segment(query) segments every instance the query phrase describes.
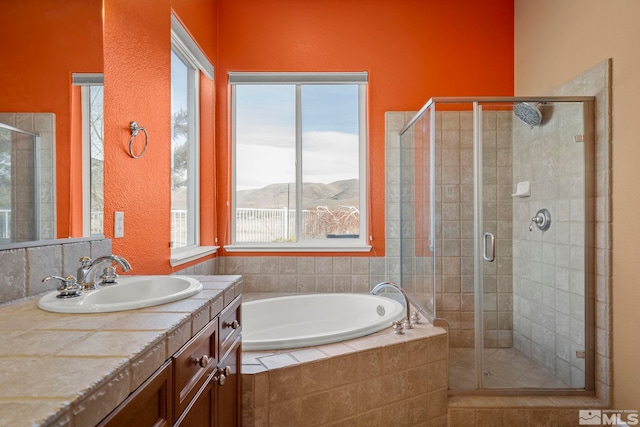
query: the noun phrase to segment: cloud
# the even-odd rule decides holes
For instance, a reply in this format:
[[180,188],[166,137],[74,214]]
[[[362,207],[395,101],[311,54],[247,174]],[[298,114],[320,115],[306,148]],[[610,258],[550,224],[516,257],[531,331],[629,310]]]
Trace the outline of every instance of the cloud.
[[[261,188],[269,184],[295,182],[295,150],[293,141],[283,142],[288,139],[284,134],[276,135],[260,135],[256,134],[243,136],[242,140],[237,140],[236,153],[236,186],[238,190]],[[306,182],[325,183],[348,179],[358,178],[358,149],[359,143],[357,134],[330,132],[307,132],[303,134],[303,178]]]

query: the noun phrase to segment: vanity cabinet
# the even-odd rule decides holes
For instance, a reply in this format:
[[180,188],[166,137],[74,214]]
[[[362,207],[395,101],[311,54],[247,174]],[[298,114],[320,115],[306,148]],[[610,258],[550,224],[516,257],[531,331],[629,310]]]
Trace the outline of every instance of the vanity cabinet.
[[161,427],[165,426],[188,427],[235,427],[240,425],[240,396],[241,336],[240,316],[241,297],[239,296],[194,336],[142,385],[99,424],[100,427]]

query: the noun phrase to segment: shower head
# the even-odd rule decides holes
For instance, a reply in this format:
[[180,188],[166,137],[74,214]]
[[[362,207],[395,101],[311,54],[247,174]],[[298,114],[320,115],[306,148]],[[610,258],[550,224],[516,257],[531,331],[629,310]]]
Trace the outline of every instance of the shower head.
[[532,127],[540,125],[542,121],[542,114],[538,106],[540,103],[533,104],[525,102],[516,102],[513,106],[513,111],[516,116],[523,122],[528,125]]

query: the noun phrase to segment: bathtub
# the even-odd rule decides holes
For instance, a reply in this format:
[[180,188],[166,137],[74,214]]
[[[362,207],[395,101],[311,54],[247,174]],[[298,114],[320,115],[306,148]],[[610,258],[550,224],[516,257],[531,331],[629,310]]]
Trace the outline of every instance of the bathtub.
[[366,294],[353,294],[332,293],[328,294],[309,294],[270,298],[242,303],[242,313],[243,325],[242,350],[249,351],[294,348],[332,343],[364,336],[378,331],[390,326],[391,322],[402,319],[405,315],[404,305],[397,301],[388,298]]

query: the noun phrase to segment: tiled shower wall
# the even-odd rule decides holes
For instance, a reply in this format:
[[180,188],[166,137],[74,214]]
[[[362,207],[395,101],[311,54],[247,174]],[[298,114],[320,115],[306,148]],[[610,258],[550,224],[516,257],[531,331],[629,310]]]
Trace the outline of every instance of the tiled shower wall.
[[[524,220],[514,222],[514,308],[517,315],[514,319],[514,346],[573,387],[584,386],[585,359],[578,357],[577,352],[585,351],[585,296],[584,290],[585,270],[584,247],[588,243],[585,239],[584,144],[574,142],[574,135],[584,134],[581,107],[560,104],[546,109],[541,105],[542,113],[552,117],[546,124],[534,129],[524,126],[515,129],[514,135],[524,141],[514,149],[514,171],[519,173],[513,178],[532,181],[531,197],[514,202],[514,216]],[[586,263],[595,266],[596,330],[596,369],[597,391],[600,396],[607,396],[610,371],[609,347],[610,293],[609,283],[610,269],[610,204],[609,121],[610,61],[605,61],[558,89],[553,95],[596,95],[595,204],[587,209],[595,210],[595,260],[589,258]],[[550,229],[543,233],[536,229],[530,233],[526,219],[543,206],[550,210],[552,221]],[[535,157],[535,162],[526,161]]]
[[[38,240],[55,239],[55,149],[55,115],[51,113],[0,113],[0,122],[24,130],[39,134],[38,143],[38,162],[36,166],[38,174],[38,182],[34,183],[38,186],[39,196],[39,224],[35,225],[30,222],[21,222],[21,218],[31,217],[26,212],[32,212],[34,208],[33,204],[22,202],[26,198],[21,196],[19,205],[15,206],[13,218],[16,223],[14,241],[34,241],[35,226],[38,232]],[[33,169],[24,169],[24,163],[18,158],[17,182],[21,183],[33,183]],[[21,151],[20,156],[34,154]],[[23,174],[29,172],[29,176]]]
[[[392,257],[402,244],[402,282],[409,292],[423,298],[421,302],[429,304],[433,267],[436,272],[436,316],[449,322],[450,343],[451,347],[474,347],[473,217],[473,119],[471,111],[444,111],[435,113],[435,122],[431,124],[428,118],[402,137],[402,171],[400,171],[400,147],[398,134],[414,114],[405,112],[387,113],[387,155],[388,165],[387,192],[392,204],[387,211],[388,257]],[[511,250],[512,189],[511,138],[512,114],[507,111],[483,111],[484,189],[484,229],[493,233],[497,239],[497,262],[485,264],[484,295],[484,347],[511,347],[513,342],[512,333],[512,273]],[[436,259],[434,264],[429,253],[419,254],[420,239],[432,240],[428,234],[430,230],[421,230],[424,214],[416,221],[422,209],[415,209],[422,189],[413,183],[417,180],[428,181],[428,165],[416,166],[426,155],[416,154],[422,151],[421,144],[428,144],[431,126],[435,127],[435,225]],[[402,230],[394,226],[400,214],[394,215],[394,207],[402,198]],[[402,181],[402,192],[392,190]]]
[[[523,123],[514,124],[514,180],[529,181],[531,186],[531,197],[514,199],[514,221],[513,234],[514,256],[514,347],[537,362],[571,387],[584,387],[584,358],[577,358],[576,353],[585,351],[585,267],[584,256],[585,244],[584,143],[574,141],[574,136],[584,134],[582,103],[568,104],[540,105],[544,120],[540,126],[533,128]],[[540,208],[549,209],[551,217],[551,227],[544,232],[535,227],[529,232],[530,220]]]

